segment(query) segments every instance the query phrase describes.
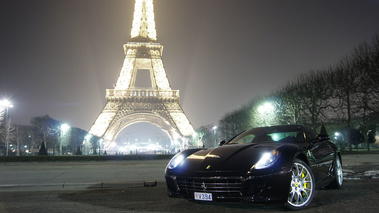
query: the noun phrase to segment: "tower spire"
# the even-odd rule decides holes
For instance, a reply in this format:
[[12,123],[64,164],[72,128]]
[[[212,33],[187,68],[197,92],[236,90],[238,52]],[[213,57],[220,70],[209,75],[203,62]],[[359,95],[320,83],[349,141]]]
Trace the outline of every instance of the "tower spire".
[[155,26],[154,13],[153,4],[153,0],[136,0],[135,3],[133,22],[130,41],[133,42],[157,42],[157,39]]

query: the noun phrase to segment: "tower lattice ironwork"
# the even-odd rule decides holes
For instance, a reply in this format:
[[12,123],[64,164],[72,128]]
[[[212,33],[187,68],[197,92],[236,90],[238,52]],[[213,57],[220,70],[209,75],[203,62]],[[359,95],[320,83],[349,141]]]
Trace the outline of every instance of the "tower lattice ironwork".
[[[162,60],[162,54],[163,46],[158,43],[156,34],[153,4],[153,0],[135,0],[135,6],[130,41],[124,45],[125,57],[122,69],[113,89],[106,89],[106,104],[90,129],[89,133],[104,138],[106,142],[114,141],[120,132],[129,125],[140,122],[147,122],[155,125],[159,127],[168,134],[172,142],[179,142],[183,146],[183,137],[191,135],[194,131],[193,127],[184,113],[180,105],[178,90],[172,90],[165,71]],[[137,88],[135,84],[138,70],[150,70],[151,88]]]

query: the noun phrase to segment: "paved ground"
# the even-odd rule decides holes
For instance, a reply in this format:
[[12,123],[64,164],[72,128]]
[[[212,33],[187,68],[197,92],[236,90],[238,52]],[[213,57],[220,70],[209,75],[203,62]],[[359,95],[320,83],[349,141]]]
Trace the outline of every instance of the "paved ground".
[[[163,171],[167,163],[166,159],[158,161],[134,161],[112,162],[60,163],[10,163],[0,165],[0,212],[10,212],[14,213],[21,212],[41,213],[46,212],[145,212],[237,212],[274,212],[283,211],[280,205],[252,205],[245,203],[201,203],[180,199],[166,197],[166,189],[163,179]],[[300,212],[322,212],[326,211],[339,212],[355,212],[359,211],[376,212],[379,199],[379,155],[366,155],[351,155],[343,156],[343,166],[345,177],[344,187],[340,190],[318,190],[316,196],[311,205],[307,210]],[[158,180],[157,187],[143,187],[143,181]]]
[[13,162],[4,164],[0,164],[0,190],[16,188],[37,187],[49,186],[50,188],[55,186],[60,187],[64,186],[65,187],[73,186],[80,187],[87,187],[94,184],[102,184],[112,183],[157,180],[164,181],[164,170],[169,160],[147,160],[145,161],[104,161],[98,162],[96,161],[86,162]]

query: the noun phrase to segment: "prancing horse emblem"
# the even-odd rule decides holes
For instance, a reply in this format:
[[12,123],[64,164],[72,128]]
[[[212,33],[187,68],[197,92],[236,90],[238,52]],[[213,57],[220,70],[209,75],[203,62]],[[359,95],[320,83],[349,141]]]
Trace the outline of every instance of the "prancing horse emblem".
[[208,188],[207,187],[204,181],[203,181],[201,185],[201,187],[204,191]]

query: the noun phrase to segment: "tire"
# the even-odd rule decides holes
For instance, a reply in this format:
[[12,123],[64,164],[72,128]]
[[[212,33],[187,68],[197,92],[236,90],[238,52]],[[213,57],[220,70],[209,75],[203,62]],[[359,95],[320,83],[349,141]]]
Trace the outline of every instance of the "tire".
[[311,202],[315,194],[316,185],[315,184],[315,179],[313,174],[309,166],[305,162],[298,159],[294,159],[292,170],[292,177],[290,185],[290,189],[288,199],[286,203],[285,202],[285,207],[290,210],[300,210],[306,208]]
[[339,189],[342,187],[343,183],[343,176],[342,165],[341,160],[339,156],[336,156],[335,161],[334,159],[333,166],[332,171],[331,171],[334,177],[334,180],[325,188],[334,189]]

